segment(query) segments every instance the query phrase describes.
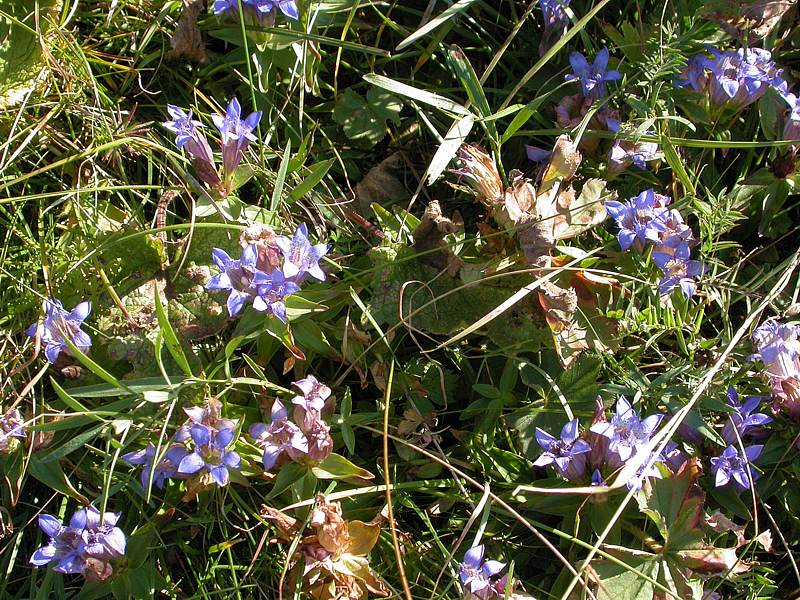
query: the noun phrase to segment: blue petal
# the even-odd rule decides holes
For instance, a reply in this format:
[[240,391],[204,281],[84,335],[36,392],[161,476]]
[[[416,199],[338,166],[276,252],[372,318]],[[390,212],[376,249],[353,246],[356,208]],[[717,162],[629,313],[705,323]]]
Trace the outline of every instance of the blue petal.
[[193,452],[182,459],[178,467],[178,473],[181,474],[191,475],[203,469],[206,465],[201,456],[195,452]]

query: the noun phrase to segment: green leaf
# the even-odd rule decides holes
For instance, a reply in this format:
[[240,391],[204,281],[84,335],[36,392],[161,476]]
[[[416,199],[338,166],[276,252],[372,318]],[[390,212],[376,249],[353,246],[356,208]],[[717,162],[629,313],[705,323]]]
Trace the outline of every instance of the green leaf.
[[311,168],[307,177],[297,186],[293,189],[289,196],[290,200],[295,201],[301,198],[314,189],[327,174],[331,167],[335,163],[335,159],[327,159],[316,164]]
[[318,479],[347,479],[354,478],[368,480],[374,479],[374,475],[368,471],[359,467],[351,462],[346,458],[340,455],[333,453],[317,466],[312,467],[311,471]]
[[391,79],[380,75],[372,74],[365,74],[363,79],[372,84],[395,94],[413,99],[418,101],[452,113],[464,116],[471,114],[470,110],[455,102],[437,94],[423,90]]
[[274,211],[278,210],[280,206],[282,193],[286,178],[287,172],[291,158],[291,140],[287,139],[286,145],[276,178],[272,196],[271,199],[270,210]]
[[166,347],[178,365],[188,377],[192,377],[192,371],[181,345],[170,323],[160,298],[160,292],[157,286],[154,286],[154,302],[157,318]]
[[453,124],[445,136],[433,157],[426,171],[428,185],[432,185],[444,171],[457,152],[459,148],[466,139],[471,131],[475,122],[475,117],[471,114],[457,119]]
[[65,474],[60,464],[57,461],[44,463],[40,458],[35,456],[31,460],[28,466],[28,473],[38,480],[54,490],[60,492],[73,498],[84,504],[89,504],[89,499],[75,489]]
[[642,556],[626,556],[624,561],[628,567],[605,560],[592,561],[592,566],[599,579],[598,589],[596,594],[597,600],[653,600],[655,588],[652,582],[643,578],[632,568],[653,579],[657,578],[659,570],[659,563],[654,560],[655,556],[642,553]]
[[433,31],[444,24],[452,21],[458,15],[471,5],[477,0],[460,0],[446,9],[436,17],[429,21],[422,27],[404,39],[397,47],[398,51],[402,50]]
[[0,109],[6,109],[20,102],[43,79],[45,64],[42,54],[43,41],[40,37],[47,38],[47,33],[58,16],[61,6],[61,0],[13,0],[3,3],[0,12]]
[[334,121],[342,126],[347,137],[353,140],[364,140],[371,145],[375,145],[383,139],[387,132],[386,121],[391,121],[396,125],[400,124],[400,112],[404,104],[390,93],[376,88],[370,88],[365,99],[351,88],[347,88],[337,101],[333,114]]
[[88,442],[93,439],[105,429],[107,425],[104,423],[93,428],[76,436],[72,437],[62,445],[56,448],[52,451],[44,455],[39,458],[41,464],[47,464],[57,461],[75,451],[81,448]]

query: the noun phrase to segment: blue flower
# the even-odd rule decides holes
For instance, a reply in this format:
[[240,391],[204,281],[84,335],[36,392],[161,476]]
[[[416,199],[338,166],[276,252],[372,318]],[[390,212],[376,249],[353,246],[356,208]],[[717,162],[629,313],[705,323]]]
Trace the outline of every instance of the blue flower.
[[281,454],[285,453],[293,460],[305,455],[309,449],[308,441],[306,437],[297,425],[288,420],[288,412],[282,403],[277,400],[273,404],[271,412],[271,420],[270,424],[260,423],[253,424],[250,428],[249,433],[257,445],[263,449],[263,461],[264,469],[268,471],[273,468]]
[[[41,342],[45,347],[45,356],[50,363],[55,363],[60,353],[71,354],[64,339],[69,339],[78,349],[85,353],[91,346],[91,337],[80,329],[83,322],[88,316],[91,310],[91,305],[88,301],[79,303],[71,312],[67,312],[60,301],[51,297],[44,301],[43,309],[46,313],[40,335]],[[34,323],[25,331],[30,338],[35,338],[39,330],[38,324]]]
[[[180,445],[173,445],[167,451],[156,467],[153,477],[153,482],[159,489],[163,489],[165,480],[174,476],[177,472],[178,466],[187,453],[185,447]],[[125,454],[121,458],[131,465],[145,465],[141,475],[141,483],[144,488],[148,488],[147,487],[155,458],[156,447],[150,442],[145,449],[138,451]]]
[[[616,139],[608,154],[609,162],[609,171],[617,173],[622,171],[632,164],[639,169],[644,170],[647,166],[646,162],[660,158],[659,145],[653,142],[635,141]],[[619,121],[612,119],[607,119],[608,129],[616,133],[621,129]],[[655,131],[648,131],[646,135],[654,135]]]
[[579,81],[584,97],[595,100],[604,97],[606,93],[606,82],[620,80],[622,75],[616,70],[607,70],[609,58],[608,48],[603,48],[596,56],[593,64],[589,63],[584,55],[578,52],[571,52],[569,59],[574,73],[565,76],[566,81]]
[[221,134],[223,169],[226,181],[230,181],[243,157],[244,151],[250,143],[257,139],[253,132],[257,127],[262,115],[261,111],[253,112],[242,121],[241,116],[241,107],[239,101],[234,97],[229,101],[225,115],[213,114],[211,117],[214,124]]
[[30,563],[36,566],[44,566],[54,561],[58,563],[53,570],[60,573],[71,574],[81,573],[88,579],[103,581],[112,575],[113,569],[109,561],[124,556],[127,542],[124,532],[116,526],[121,514],[108,512],[101,515],[100,511],[91,505],[86,508],[76,511],[70,520],[69,525],[65,527],[53,516],[44,514],[39,517],[39,525],[43,532],[50,537],[48,544],[36,550],[30,559]]
[[[255,13],[257,18],[267,16],[274,11],[280,10],[287,17],[296,21],[299,17],[298,9],[295,0],[242,0],[242,8],[247,13]],[[221,14],[229,11],[238,14],[238,0],[215,0],[213,7],[214,14]]]
[[715,475],[715,487],[726,487],[732,480],[737,490],[744,491],[751,487],[750,473],[752,473],[752,480],[755,481],[759,475],[754,469],[748,467],[748,463],[751,463],[757,459],[763,449],[763,445],[755,445],[744,448],[745,456],[743,457],[735,446],[729,445],[720,456],[711,458],[712,471]]
[[257,295],[252,303],[255,310],[272,314],[283,323],[287,323],[285,300],[286,296],[296,293],[300,290],[300,286],[294,281],[287,279],[279,268],[268,274],[259,271],[253,280],[257,287]]
[[765,398],[757,396],[751,396],[746,398],[743,404],[739,404],[739,396],[736,390],[732,386],[728,389],[727,396],[727,401],[734,408],[735,412],[728,414],[721,435],[727,444],[736,444],[738,439],[742,438],[751,430],[770,423],[773,419],[766,414],[754,412]]
[[659,414],[653,414],[642,420],[623,395],[616,404],[615,413],[609,422],[598,422],[591,426],[590,431],[609,439],[607,462],[611,468],[618,468],[624,462],[640,451],[647,443],[665,415]]
[[544,26],[546,29],[562,27],[567,23],[567,15],[563,9],[569,5],[570,0],[540,0],[540,6],[542,10],[544,18]]
[[10,438],[19,438],[23,439],[27,436],[24,431],[22,416],[17,408],[10,408],[4,414],[0,412],[0,454],[6,453],[15,448],[17,443],[12,444],[13,440]]
[[207,290],[229,290],[230,294],[227,300],[227,306],[230,317],[234,317],[239,314],[246,303],[256,297],[257,291],[255,283],[256,275],[262,274],[256,267],[258,252],[255,244],[250,244],[242,252],[238,260],[232,259],[224,250],[217,248],[212,249],[212,260],[222,271],[210,279],[206,285]]
[[661,246],[661,250],[653,253],[653,260],[665,275],[659,282],[659,292],[662,297],[668,295],[678,286],[687,298],[691,298],[696,293],[696,283],[694,279],[704,273],[705,269],[699,261],[689,259],[689,246],[678,246],[674,251],[668,252],[667,246]]
[[792,93],[787,93],[781,95],[789,106],[789,114],[785,120],[783,134],[783,140],[800,140],[800,98]]
[[668,197],[656,194],[651,188],[624,203],[616,201],[606,201],[605,207],[609,215],[615,220],[619,230],[617,237],[622,250],[626,251],[635,243],[640,249],[646,241],[658,242],[662,234],[666,229],[665,219],[667,211],[664,207],[669,201]]
[[227,485],[229,478],[229,468],[238,469],[241,462],[239,455],[234,451],[225,449],[233,442],[234,431],[230,429],[225,429],[215,432],[202,425],[192,425],[191,430],[191,436],[195,444],[194,450],[183,458],[179,464],[177,474],[187,476],[203,471],[208,472],[215,483],[221,487]]
[[579,422],[577,418],[563,425],[559,439],[537,427],[535,431],[536,441],[545,452],[534,462],[534,466],[543,466],[554,465],[559,473],[568,480],[573,481],[580,480],[584,476],[586,468],[587,454],[591,451],[591,447],[586,441],[579,439]]
[[325,281],[325,275],[318,262],[328,253],[329,247],[326,243],[312,245],[308,238],[307,226],[303,223],[298,226],[291,240],[285,236],[277,236],[274,241],[284,256],[283,273],[286,278],[293,279],[298,283],[302,282],[307,274],[320,281]]
[[713,107],[726,105],[740,109],[756,101],[765,94],[768,88],[772,87],[781,93],[788,93],[787,82],[781,77],[782,71],[777,69],[769,51],[757,48],[743,48],[733,51],[723,51],[713,48],[709,48],[710,57],[702,54],[692,58],[683,72],[684,77],[676,83],[681,87],[690,86],[695,92],[707,94]]
[[185,150],[190,157],[200,179],[213,187],[221,182],[217,173],[212,151],[205,136],[199,128],[205,127],[197,120],[192,119],[192,111],[186,112],[174,105],[167,105],[167,109],[173,120],[161,123],[167,129],[176,134],[176,146]]
[[468,591],[482,600],[498,597],[491,578],[496,576],[505,568],[505,564],[494,560],[483,560],[484,552],[484,545],[478,545],[467,551],[461,564],[459,576],[461,582]]

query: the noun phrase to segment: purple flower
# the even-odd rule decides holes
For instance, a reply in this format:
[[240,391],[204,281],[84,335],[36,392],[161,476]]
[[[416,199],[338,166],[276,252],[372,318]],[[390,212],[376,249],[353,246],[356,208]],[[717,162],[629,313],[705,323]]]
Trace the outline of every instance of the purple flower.
[[579,81],[584,97],[595,100],[606,96],[606,82],[620,80],[622,75],[616,70],[607,70],[609,58],[608,48],[604,48],[598,52],[593,64],[589,63],[584,55],[578,52],[571,52],[569,59],[574,73],[565,76],[566,81]]
[[256,263],[258,259],[258,250],[254,244],[250,244],[242,252],[239,260],[234,260],[223,250],[215,247],[212,251],[212,260],[222,271],[210,279],[206,285],[207,290],[229,290],[230,294],[227,300],[227,306],[230,317],[234,317],[240,313],[247,301],[255,298],[257,294],[256,276],[263,273],[256,268]]
[[[617,139],[610,150],[608,156],[609,162],[608,167],[610,172],[618,173],[624,170],[632,164],[639,169],[644,170],[648,161],[660,158],[659,145],[653,142],[634,141]],[[620,123],[614,119],[607,119],[609,129],[616,134],[620,129]],[[654,131],[648,131],[647,135],[655,135]]]
[[43,566],[53,561],[59,562],[53,570],[60,573],[82,573],[86,578],[101,581],[107,579],[114,571],[108,561],[124,556],[127,542],[125,534],[116,526],[121,513],[101,513],[92,505],[73,514],[68,526],[64,526],[53,516],[44,514],[39,517],[39,525],[43,532],[50,537],[48,544],[36,550],[30,559],[30,563],[36,566]]
[[59,561],[53,570],[60,573],[81,573],[83,569],[83,541],[81,535],[81,530],[65,527],[54,517],[48,514],[41,514],[38,523],[40,528],[50,539],[48,544],[36,550],[30,560],[30,564],[37,566],[44,566],[53,561]]
[[657,266],[666,274],[659,282],[659,291],[661,296],[669,295],[676,287],[680,287],[686,297],[690,298],[696,293],[696,283],[693,279],[703,274],[705,270],[702,264],[695,260],[690,260],[688,246],[680,246],[672,252],[666,252],[666,247],[662,246],[662,251],[655,251],[652,257]]
[[663,215],[662,221],[665,227],[664,231],[660,235],[660,240],[655,252],[675,253],[682,247],[681,253],[688,255],[691,247],[696,245],[697,241],[694,237],[691,228],[686,224],[678,211],[674,209],[669,209]]
[[481,600],[499,597],[493,587],[492,578],[497,575],[505,568],[505,564],[494,560],[483,560],[484,552],[484,545],[478,545],[467,551],[461,564],[459,577],[461,582],[467,590]]
[[204,127],[198,120],[192,119],[192,111],[186,112],[174,105],[167,105],[167,109],[173,120],[162,123],[164,127],[176,134],[176,146],[185,150],[191,158],[199,177],[209,185],[214,186],[220,183],[220,179],[217,173],[212,151],[204,134],[198,129]]
[[663,414],[653,414],[642,420],[623,395],[621,396],[616,405],[615,413],[609,422],[598,422],[591,426],[590,431],[607,438],[609,442],[609,450],[606,462],[612,469],[616,469],[638,452],[646,445],[663,418]]
[[[294,20],[300,18],[295,0],[242,0],[242,7],[245,13],[255,13],[255,17],[262,17],[268,15],[274,11],[279,10],[287,17]],[[215,0],[213,7],[214,14],[221,14],[229,11],[238,15],[238,0]]]
[[[178,466],[187,453],[186,449],[181,445],[174,445],[170,447],[156,466],[153,478],[153,482],[159,489],[163,489],[165,480],[174,476],[177,472]],[[150,442],[145,449],[125,454],[121,458],[131,465],[145,465],[141,475],[141,483],[144,488],[148,488],[147,487],[155,458],[156,447]]]
[[230,429],[225,429],[215,432],[202,425],[196,425],[191,426],[191,436],[195,444],[194,450],[183,458],[179,464],[177,471],[178,475],[192,475],[201,471],[207,471],[218,486],[223,487],[229,482],[229,468],[238,469],[241,462],[239,455],[234,451],[226,449],[233,440],[234,431]]
[[[605,207],[609,215],[615,220],[619,230],[617,237],[622,250],[626,251],[634,244],[641,249],[646,241],[658,242],[662,233],[667,229],[664,221],[667,212],[664,205],[669,201],[667,197],[656,194],[651,188],[624,203],[616,201],[606,201]],[[661,203],[664,198],[667,202]]]
[[734,387],[729,387],[727,394],[727,401],[734,408],[736,412],[728,414],[721,435],[727,444],[734,444],[751,430],[770,423],[773,419],[769,416],[763,413],[754,413],[764,399],[758,396],[750,396],[746,398],[743,404],[739,404],[739,396]]
[[705,89],[707,82],[707,77],[705,69],[707,58],[705,55],[696,55],[688,60],[687,65],[682,72],[683,77],[676,80],[676,87],[682,88],[685,87],[691,87],[696,93],[702,93]]
[[608,485],[599,469],[595,469],[592,474],[590,484],[592,486],[606,486]]
[[284,256],[283,273],[287,279],[292,279],[297,283],[301,283],[305,278],[306,274],[320,281],[325,281],[325,274],[319,265],[319,261],[328,253],[329,246],[324,243],[313,245],[309,242],[307,226],[303,223],[298,226],[291,241],[287,236],[277,236],[275,242]]
[[23,426],[23,420],[21,414],[17,408],[9,408],[4,414],[0,412],[0,454],[7,453],[16,447],[16,443],[10,438],[19,438],[24,439],[26,436]]
[[544,19],[544,25],[545,29],[563,27],[567,22],[567,16],[563,8],[569,5],[570,0],[540,0],[540,6],[542,10]]
[[286,296],[296,293],[301,289],[295,281],[287,279],[279,268],[269,274],[258,271],[253,279],[257,294],[252,304],[255,310],[272,314],[282,322],[287,323],[285,300]]
[[748,490],[751,486],[750,472],[752,474],[752,480],[755,481],[759,475],[754,469],[748,467],[748,463],[755,461],[763,449],[763,445],[755,445],[744,448],[745,456],[744,458],[736,447],[729,445],[720,456],[711,458],[712,471],[715,475],[715,487],[722,487],[727,485],[733,480],[735,487],[741,491]]
[[261,111],[253,112],[242,121],[241,116],[241,107],[239,101],[234,97],[229,101],[225,115],[213,114],[211,118],[221,135],[223,166],[226,181],[229,183],[242,159],[246,148],[249,144],[257,139],[253,132],[257,127],[262,115]]
[[314,463],[321,463],[333,452],[333,442],[330,432],[330,427],[323,421],[319,415],[307,415],[300,426],[308,441],[308,451],[307,456],[308,460]]
[[285,452],[293,460],[299,458],[307,453],[309,448],[308,441],[306,437],[297,425],[288,420],[288,412],[280,401],[276,400],[272,407],[270,424],[259,423],[253,424],[250,428],[249,433],[257,445],[263,448],[263,463],[265,470],[269,471],[273,468],[281,454]]
[[[91,310],[91,303],[87,301],[79,303],[71,312],[66,312],[60,300],[49,298],[43,302],[43,309],[46,314],[43,323],[40,336],[41,343],[45,346],[45,358],[52,364],[56,362],[60,353],[71,354],[71,353],[64,339],[70,340],[81,352],[87,352],[91,345],[91,337],[80,329],[83,322],[88,316]],[[39,330],[38,324],[34,323],[25,331],[29,337],[34,338]]]
[[556,438],[548,433],[537,427],[535,431],[536,441],[545,452],[534,462],[534,466],[543,466],[554,465],[559,473],[568,480],[575,481],[583,478],[586,468],[587,453],[591,452],[591,447],[586,441],[579,439],[579,422],[577,418],[566,423],[561,430],[560,438]]
[[783,95],[782,96],[789,106],[789,113],[784,123],[783,140],[795,140],[800,141],[800,98],[792,93],[782,94]]
[[765,372],[772,386],[772,394],[777,400],[775,408],[785,408],[793,418],[800,417],[800,342],[798,338],[800,330],[797,326],[786,324],[773,320],[768,320],[758,327],[754,332],[752,337],[758,351],[749,358],[753,360],[761,360],[766,366]]
[[645,459],[637,471],[626,483],[627,489],[633,489],[640,490],[645,479],[652,477],[652,478],[663,479],[663,476],[656,464],[663,461],[661,456],[648,466],[648,464],[652,456],[651,454],[647,459]]
[[678,444],[673,441],[669,441],[666,445],[663,452],[661,461],[667,466],[672,473],[676,473],[684,464],[688,460],[688,456],[681,450]]
[[308,375],[307,377],[292,384],[303,392],[303,396],[296,396],[292,399],[292,403],[298,407],[295,413],[295,419],[299,422],[304,422],[305,426],[310,427],[311,420],[315,418],[319,418],[327,400],[331,394],[331,389],[327,386],[319,381],[312,375]]
[[701,55],[691,58],[684,72],[684,78],[677,82],[680,87],[689,86],[698,93],[707,93],[712,105],[717,106],[726,105],[740,109],[758,100],[770,86],[781,92],[787,92],[787,83],[781,76],[781,70],[776,68],[770,52],[759,48],[743,48],[733,51],[721,51],[710,47],[711,56]]

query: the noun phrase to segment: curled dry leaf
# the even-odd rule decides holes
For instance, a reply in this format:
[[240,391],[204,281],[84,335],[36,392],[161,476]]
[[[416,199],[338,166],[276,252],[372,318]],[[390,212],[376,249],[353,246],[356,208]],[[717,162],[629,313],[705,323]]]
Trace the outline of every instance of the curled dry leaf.
[[198,18],[203,9],[205,4],[204,0],[185,0],[184,8],[175,30],[170,40],[171,49],[167,55],[168,59],[178,59],[185,58],[190,61],[204,64],[208,62],[209,58],[202,35],[197,23]]
[[773,31],[782,19],[792,11],[796,11],[796,0],[710,0],[701,11],[702,16],[716,22],[728,33],[744,43],[750,43],[759,42]]
[[444,239],[448,234],[461,233],[465,230],[463,220],[458,210],[453,214],[452,219],[443,215],[440,204],[437,200],[432,200],[428,205],[419,224],[413,231],[414,247],[418,252],[423,253],[420,260],[440,269],[446,269],[449,275],[456,276],[462,265],[462,261],[450,249]]
[[369,170],[362,180],[356,185],[355,190],[359,209],[363,215],[371,212],[370,206],[374,203],[381,205],[393,204],[407,198],[408,191],[402,181],[395,174],[403,163],[402,153],[395,152]]

